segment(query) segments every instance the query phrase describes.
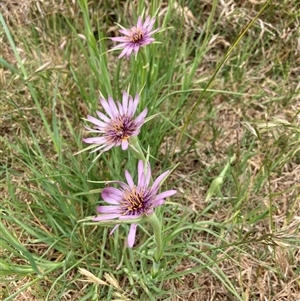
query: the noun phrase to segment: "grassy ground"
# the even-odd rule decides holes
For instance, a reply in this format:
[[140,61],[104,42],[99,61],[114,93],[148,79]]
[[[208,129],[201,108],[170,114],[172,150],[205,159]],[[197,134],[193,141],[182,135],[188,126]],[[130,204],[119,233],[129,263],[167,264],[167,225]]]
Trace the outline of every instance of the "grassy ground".
[[[261,1],[187,1],[151,2],[145,5],[144,1],[83,1],[4,1],[0,2],[1,21],[0,32],[0,130],[1,134],[0,159],[1,165],[0,276],[0,300],[244,300],[300,301],[299,254],[300,126],[300,42],[299,37],[300,3],[290,0],[265,2]],[[124,169],[134,173],[137,160],[118,148],[104,154],[93,164],[95,156],[85,152],[73,155],[84,148],[81,137],[86,137],[83,118],[96,111],[100,94],[118,99],[125,88],[133,95],[141,91],[142,107],[148,106],[149,115],[160,114],[143,126],[139,137],[145,149],[150,148],[152,169],[155,176],[179,163],[163,188],[177,189],[178,193],[168,201],[159,212],[166,241],[165,254],[161,263],[162,271],[154,280],[149,277],[152,251],[154,247],[152,231],[145,223],[138,230],[138,242],[133,249],[125,248],[127,228],[123,227],[113,236],[109,236],[110,228],[77,222],[94,212],[101,199],[100,192],[104,185],[95,181],[124,180]],[[133,26],[143,10],[153,16],[157,10],[157,25],[162,29],[154,38],[162,43],[145,46],[145,62],[117,58],[119,52],[105,52],[114,45],[107,37],[118,35],[117,22],[127,28]],[[83,269],[95,276],[85,276]]]

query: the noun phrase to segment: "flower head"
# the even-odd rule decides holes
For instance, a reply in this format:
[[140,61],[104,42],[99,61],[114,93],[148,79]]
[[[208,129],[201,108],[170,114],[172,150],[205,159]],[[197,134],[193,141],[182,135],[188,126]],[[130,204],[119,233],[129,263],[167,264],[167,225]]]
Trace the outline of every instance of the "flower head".
[[[113,187],[103,188],[102,195],[103,200],[109,204],[109,206],[101,206],[97,207],[97,211],[101,214],[94,218],[93,221],[102,221],[115,219],[124,220],[136,219],[151,215],[154,211],[154,208],[161,205],[165,202],[165,198],[169,197],[175,194],[177,190],[169,190],[158,194],[158,191],[162,182],[171,171],[167,171],[161,174],[150,187],[151,171],[149,162],[145,167],[141,159],[138,164],[138,185],[134,184],[132,177],[128,171],[125,171],[125,177],[127,181],[127,184],[122,182],[116,182],[120,185],[120,189]],[[132,222],[128,237],[128,246],[132,247],[134,243],[135,239],[137,224]],[[118,225],[110,232],[112,234],[119,225]],[[145,174],[145,168],[147,169]]]
[[151,37],[154,33],[158,31],[159,29],[152,30],[153,26],[155,22],[155,18],[151,18],[148,16],[143,24],[141,16],[138,19],[137,25],[129,29],[120,29],[119,32],[125,35],[121,37],[114,37],[110,39],[114,41],[121,42],[120,44],[112,48],[112,50],[119,49],[124,49],[121,53],[118,58],[121,58],[126,55],[128,59],[132,52],[137,53],[141,47],[152,43],[155,39]]
[[106,151],[115,146],[121,146],[124,151],[128,148],[128,141],[130,137],[136,136],[139,134],[141,126],[144,124],[147,113],[147,108],[143,110],[137,118],[133,119],[139,100],[139,95],[137,94],[134,99],[124,91],[122,99],[122,104],[119,102],[115,103],[113,99],[109,96],[107,101],[103,98],[99,99],[101,103],[108,116],[107,116],[99,111],[95,111],[100,119],[88,115],[87,120],[94,124],[94,128],[85,127],[89,132],[100,134],[99,137],[85,138],[82,140],[86,143],[93,144],[95,148],[93,152],[101,150],[101,153]]

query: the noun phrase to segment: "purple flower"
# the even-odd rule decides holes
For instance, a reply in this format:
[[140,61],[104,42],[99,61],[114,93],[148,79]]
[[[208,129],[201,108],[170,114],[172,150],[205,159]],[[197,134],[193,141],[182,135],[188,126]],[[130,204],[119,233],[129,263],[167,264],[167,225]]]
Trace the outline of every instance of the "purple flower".
[[[146,174],[144,172],[144,165],[141,159],[138,164],[138,185],[134,184],[132,177],[126,169],[125,175],[128,184],[121,182],[117,182],[121,188],[109,187],[103,189],[102,194],[102,199],[110,205],[106,206],[101,206],[97,207],[97,211],[101,214],[94,218],[93,221],[102,221],[115,219],[124,220],[136,219],[151,215],[154,212],[154,208],[161,205],[165,202],[165,198],[169,197],[175,194],[177,190],[169,190],[158,194],[158,191],[162,182],[171,171],[167,171],[161,174],[154,182],[150,188],[149,186],[151,175],[150,165],[148,162]],[[129,247],[133,246],[135,239],[137,224],[132,222],[130,229],[127,242]],[[119,225],[116,225],[110,233],[111,235]]]
[[160,29],[152,30],[153,26],[155,22],[155,18],[151,18],[148,16],[143,24],[141,16],[138,19],[137,25],[131,29],[127,29],[123,28],[119,30],[125,36],[119,37],[114,37],[110,39],[114,41],[121,42],[120,44],[112,48],[112,50],[119,49],[124,49],[121,53],[118,58],[121,58],[126,55],[128,59],[132,52],[137,53],[141,47],[152,43],[155,39],[150,36],[155,33]]
[[139,95],[137,94],[134,99],[123,90],[122,104],[119,102],[115,103],[113,99],[109,96],[108,101],[103,98],[100,98],[100,102],[109,117],[98,111],[96,111],[99,119],[93,117],[89,115],[87,117],[88,121],[94,124],[94,128],[84,127],[91,132],[99,134],[101,135],[98,137],[86,138],[82,139],[85,143],[94,144],[95,149],[91,152],[101,150],[101,154],[115,146],[121,146],[124,151],[128,148],[128,141],[130,137],[136,136],[139,134],[141,126],[144,124],[147,113],[147,108],[143,110],[137,118],[133,119],[139,100]]

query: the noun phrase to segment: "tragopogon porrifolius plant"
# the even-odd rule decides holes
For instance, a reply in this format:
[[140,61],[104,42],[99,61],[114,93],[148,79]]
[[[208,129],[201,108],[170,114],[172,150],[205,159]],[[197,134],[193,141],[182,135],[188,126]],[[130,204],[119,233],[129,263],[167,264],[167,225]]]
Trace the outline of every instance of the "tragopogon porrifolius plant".
[[[146,222],[152,226],[156,246],[153,252],[153,265],[151,271],[151,276],[155,278],[159,271],[159,262],[162,258],[164,245],[162,235],[162,226],[160,221],[155,213],[155,208],[164,204],[165,198],[170,197],[177,193],[175,189],[169,190],[159,193],[162,182],[169,176],[170,170],[164,172],[153,181],[150,164],[146,158],[150,157],[144,154],[138,138],[139,133],[143,130],[143,126],[148,110],[146,107],[139,108],[141,112],[137,117],[133,117],[140,103],[139,101],[141,96],[138,93],[133,97],[123,90],[122,95],[122,102],[118,101],[114,101],[110,95],[107,100],[101,97],[100,102],[104,112],[98,111],[87,116],[86,121],[94,125],[91,127],[85,126],[87,133],[93,136],[82,138],[85,143],[91,144],[86,150],[92,149],[92,152],[99,152],[96,158],[97,160],[103,152],[107,152],[114,147],[121,147],[122,150],[131,152],[132,156],[126,158],[139,158],[137,171],[138,177],[136,185],[131,174],[126,169],[125,173],[126,183],[117,180],[109,181],[109,184],[117,184],[119,188],[112,186],[104,188],[101,193],[103,201],[110,205],[101,205],[97,207],[98,216],[85,219],[85,221],[89,220],[102,225],[109,224],[107,225],[115,224],[110,233],[111,235],[118,228],[120,224],[130,224],[130,228],[127,239],[127,245],[130,249],[134,246],[136,235],[136,230],[138,225]],[[128,30],[123,28],[119,31],[125,36],[110,38],[114,41],[120,42],[120,44],[112,48],[112,50],[123,49],[118,58],[125,56],[129,59],[130,55],[134,52],[138,61],[138,53],[141,47],[151,44],[155,40],[151,36],[160,29],[153,29],[156,18],[147,16],[143,23],[142,16],[138,17],[137,25]],[[91,115],[97,115],[97,118]]]

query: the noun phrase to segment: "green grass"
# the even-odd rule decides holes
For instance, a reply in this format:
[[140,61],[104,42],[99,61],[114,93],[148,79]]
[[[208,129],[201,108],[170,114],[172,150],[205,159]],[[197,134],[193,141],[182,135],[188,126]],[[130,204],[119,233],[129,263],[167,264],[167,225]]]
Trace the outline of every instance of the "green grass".
[[[163,3],[154,0],[147,8],[142,0],[134,6],[131,1],[106,1],[100,4],[81,0],[74,4],[68,0],[62,5],[45,1],[41,3],[26,1],[14,6],[5,0],[0,15],[0,41],[1,45],[0,68],[0,128],[1,132],[0,163],[0,189],[2,197],[0,208],[0,300],[251,300],[296,300],[300,299],[299,274],[299,188],[300,179],[299,82],[297,73],[300,62],[298,39],[299,10],[293,2],[286,0],[279,4],[269,1],[260,5],[235,1],[234,5],[226,6],[214,0],[210,5],[190,0],[187,8],[183,1]],[[157,115],[143,126],[139,138],[145,152],[149,151],[154,178],[166,170],[176,167],[170,177],[164,182],[162,190],[177,189],[177,193],[158,210],[165,246],[157,278],[150,277],[155,243],[152,228],[145,223],[140,225],[136,244],[132,250],[126,247],[128,225],[122,225],[113,235],[109,235],[112,226],[103,226],[78,221],[95,214],[95,208],[100,202],[104,181],[117,180],[124,181],[125,168],[136,177],[136,158],[118,148],[112,149],[93,162],[97,155],[84,152],[74,155],[86,147],[81,139],[86,136],[83,118],[99,109],[99,97],[111,95],[115,99],[120,99],[122,90],[142,94],[138,112],[148,106],[148,116]],[[114,45],[108,38],[118,34],[115,22],[127,28],[132,26],[144,10],[157,17],[161,31],[154,36],[158,42],[143,48],[137,58],[117,60],[118,52],[108,51]],[[80,269],[85,269],[95,276],[83,276]]]

